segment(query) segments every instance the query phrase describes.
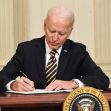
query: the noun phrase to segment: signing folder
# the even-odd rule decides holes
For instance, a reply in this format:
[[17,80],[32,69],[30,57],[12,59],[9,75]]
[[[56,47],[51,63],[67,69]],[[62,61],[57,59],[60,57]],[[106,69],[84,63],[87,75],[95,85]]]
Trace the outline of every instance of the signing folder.
[[33,91],[15,91],[9,90],[11,91],[5,91],[8,92],[12,93],[25,94],[42,94],[55,93],[59,93],[68,92],[72,92],[74,90],[65,90],[51,91],[47,91],[43,89],[36,89]]

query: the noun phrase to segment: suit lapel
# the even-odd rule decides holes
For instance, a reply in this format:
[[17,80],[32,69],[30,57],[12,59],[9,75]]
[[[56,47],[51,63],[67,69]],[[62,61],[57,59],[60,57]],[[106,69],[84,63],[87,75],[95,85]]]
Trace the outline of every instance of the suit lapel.
[[68,39],[65,44],[63,46],[59,59],[58,67],[57,74],[57,79],[61,79],[64,71],[67,65],[68,59],[69,61],[70,53],[70,44]]
[[40,65],[36,67],[39,67],[39,76],[42,82],[40,82],[44,84],[42,85],[45,86],[46,79],[45,78],[45,52],[46,54],[45,45],[45,38],[44,37],[39,40],[41,41],[38,41],[37,46],[37,53],[36,51],[37,63]]

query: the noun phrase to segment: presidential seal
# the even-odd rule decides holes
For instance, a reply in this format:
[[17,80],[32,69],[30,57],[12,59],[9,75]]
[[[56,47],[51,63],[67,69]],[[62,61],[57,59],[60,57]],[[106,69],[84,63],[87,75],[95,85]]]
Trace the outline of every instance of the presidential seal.
[[109,105],[107,100],[100,91],[94,88],[90,87],[83,87],[76,89],[68,95],[64,103],[63,107],[63,111],[110,111]]

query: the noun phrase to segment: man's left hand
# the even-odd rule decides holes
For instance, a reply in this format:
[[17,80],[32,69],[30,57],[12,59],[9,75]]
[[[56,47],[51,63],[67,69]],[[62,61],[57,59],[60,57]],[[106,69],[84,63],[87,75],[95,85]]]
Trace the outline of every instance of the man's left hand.
[[56,90],[60,90],[65,89],[63,90],[72,89],[78,88],[78,84],[73,80],[67,81],[59,80],[55,80],[55,81],[50,83],[50,84],[44,89],[49,91]]

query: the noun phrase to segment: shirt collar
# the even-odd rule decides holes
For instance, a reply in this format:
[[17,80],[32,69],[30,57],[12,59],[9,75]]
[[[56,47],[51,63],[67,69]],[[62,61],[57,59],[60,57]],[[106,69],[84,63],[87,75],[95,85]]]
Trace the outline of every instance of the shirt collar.
[[[52,49],[48,46],[46,39],[45,40],[46,52],[46,54],[49,54],[50,53]],[[62,45],[58,50],[56,50],[58,55],[60,55],[62,49]]]

